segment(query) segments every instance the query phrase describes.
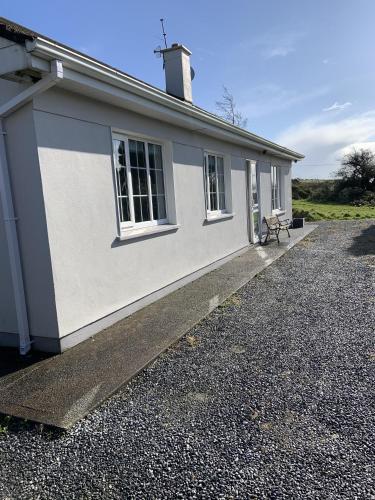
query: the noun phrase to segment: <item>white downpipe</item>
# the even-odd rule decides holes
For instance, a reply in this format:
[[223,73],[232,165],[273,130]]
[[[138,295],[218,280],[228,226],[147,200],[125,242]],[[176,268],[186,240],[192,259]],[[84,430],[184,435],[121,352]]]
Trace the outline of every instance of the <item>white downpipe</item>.
[[16,310],[19,340],[19,350],[21,355],[27,354],[31,348],[31,344],[25,292],[24,287],[22,267],[17,230],[17,219],[15,214],[8,163],[7,159],[5,138],[6,134],[3,123],[3,118],[10,115],[14,111],[30,101],[36,95],[46,90],[54,85],[63,78],[63,70],[61,61],[51,61],[51,72],[41,79],[40,81],[24,91],[0,107],[0,199],[4,218],[6,238],[8,250]]

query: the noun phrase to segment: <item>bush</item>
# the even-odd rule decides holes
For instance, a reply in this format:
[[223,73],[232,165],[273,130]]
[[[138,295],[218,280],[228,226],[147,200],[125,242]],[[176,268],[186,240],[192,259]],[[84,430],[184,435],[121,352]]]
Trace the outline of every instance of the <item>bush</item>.
[[313,216],[311,215],[309,211],[298,209],[293,208],[292,213],[293,218],[305,218],[307,222],[308,221],[312,221],[315,220]]
[[336,195],[335,197],[338,202],[346,204],[346,203],[350,203],[354,200],[360,200],[362,196],[363,192],[361,188],[354,186],[355,187],[350,186],[344,187],[340,189],[340,182],[336,187]]
[[301,186],[299,185],[294,185],[293,183],[292,188],[292,198],[295,199],[308,199],[310,195],[310,193]]

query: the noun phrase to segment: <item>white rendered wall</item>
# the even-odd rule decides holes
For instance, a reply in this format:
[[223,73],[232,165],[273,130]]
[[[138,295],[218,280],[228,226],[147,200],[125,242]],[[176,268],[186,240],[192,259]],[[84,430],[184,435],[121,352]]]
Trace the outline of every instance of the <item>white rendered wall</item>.
[[[218,141],[198,133],[194,133],[60,90],[51,90],[34,101],[34,118],[51,256],[59,335],[63,337],[199,269],[248,245],[245,159],[262,160],[261,176],[263,216],[270,206],[270,181],[268,173],[271,159],[256,152]],[[141,240],[117,242],[117,225],[111,153],[111,127],[158,138],[162,141],[170,141],[173,154],[173,164],[164,166],[173,177],[177,221],[181,227],[175,232],[162,234]],[[230,157],[233,219],[205,224],[203,172],[203,149],[211,149]],[[287,166],[288,162],[276,161]]]
[[13,334],[17,334],[17,322],[15,305],[14,301],[13,288],[10,269],[8,250],[6,242],[6,238],[1,205],[0,206],[0,333]]
[[29,322],[31,336],[52,337],[57,337],[57,327],[54,292],[43,196],[33,116],[32,103],[28,103],[5,119],[7,153],[13,196],[17,226]]

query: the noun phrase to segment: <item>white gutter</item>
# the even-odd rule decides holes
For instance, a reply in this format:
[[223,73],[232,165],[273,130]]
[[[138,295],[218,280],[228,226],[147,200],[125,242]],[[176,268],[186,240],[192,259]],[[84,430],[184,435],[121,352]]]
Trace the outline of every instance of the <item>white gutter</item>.
[[98,61],[54,42],[39,37],[31,41],[26,41],[26,50],[36,56],[49,59],[58,59],[63,61],[65,67],[73,69],[81,73],[95,78],[154,102],[185,115],[199,120],[212,126],[230,133],[247,141],[249,146],[257,146],[257,149],[263,149],[270,153],[292,160],[303,160],[304,155],[295,152],[229,123],[210,113],[193,105],[185,103],[148,84]]
[[27,354],[31,348],[31,344],[25,292],[23,278],[22,267],[16,223],[17,219],[15,215],[9,170],[6,151],[6,145],[5,140],[6,134],[3,123],[3,119],[28,102],[33,99],[34,96],[43,92],[54,85],[63,78],[63,67],[60,61],[55,60],[51,62],[51,71],[38,82],[16,96],[0,107],[0,197],[5,226],[6,239],[10,262],[10,266],[16,310],[17,321],[19,340],[19,350],[21,355]]

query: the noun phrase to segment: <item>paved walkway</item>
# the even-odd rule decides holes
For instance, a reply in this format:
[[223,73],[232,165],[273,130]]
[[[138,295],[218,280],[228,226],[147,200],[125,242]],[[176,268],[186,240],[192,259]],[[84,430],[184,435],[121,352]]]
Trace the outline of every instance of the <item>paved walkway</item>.
[[30,365],[20,370],[20,362],[13,358],[10,351],[0,355],[7,358],[3,377],[0,376],[0,412],[67,429],[110,396],[203,318],[222,303],[231,295],[261,271],[281,256],[312,231],[316,226],[308,225],[304,228],[292,230],[290,240],[284,237],[279,247],[275,241],[264,247],[252,247],[240,256],[233,259],[222,266],[98,334],[94,337],[71,349],[62,354],[44,359],[37,358],[25,362]]

